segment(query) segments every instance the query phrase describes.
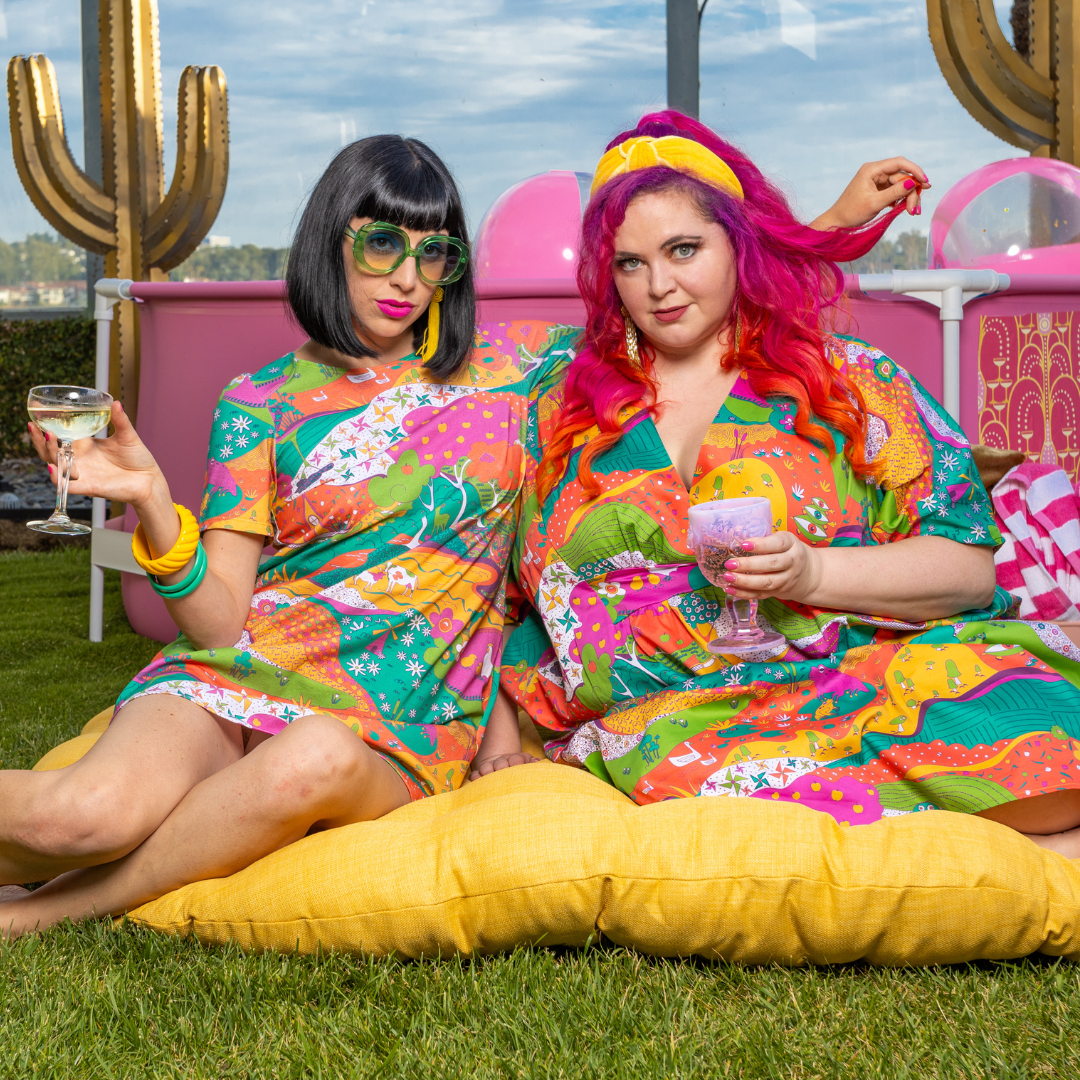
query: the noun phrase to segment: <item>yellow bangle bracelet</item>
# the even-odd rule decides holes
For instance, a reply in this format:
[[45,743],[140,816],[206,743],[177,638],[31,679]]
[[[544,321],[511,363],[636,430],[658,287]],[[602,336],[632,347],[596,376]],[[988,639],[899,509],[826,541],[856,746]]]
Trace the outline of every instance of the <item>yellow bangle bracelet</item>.
[[180,535],[170,551],[158,559],[152,558],[141,523],[137,526],[132,538],[132,553],[137,563],[149,574],[159,577],[175,573],[184,567],[196,552],[200,537],[198,524],[193,514],[186,508],[179,504],[174,503],[181,525]]

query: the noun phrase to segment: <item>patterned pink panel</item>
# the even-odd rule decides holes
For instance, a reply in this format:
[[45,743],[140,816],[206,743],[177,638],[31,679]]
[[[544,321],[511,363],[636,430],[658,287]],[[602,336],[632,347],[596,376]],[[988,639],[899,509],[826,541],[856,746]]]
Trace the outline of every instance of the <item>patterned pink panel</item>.
[[979,442],[994,447],[1022,450],[1032,461],[1059,465],[1077,482],[1080,451],[1080,312],[1058,312],[1005,316],[983,316],[980,321],[978,399],[979,421]]

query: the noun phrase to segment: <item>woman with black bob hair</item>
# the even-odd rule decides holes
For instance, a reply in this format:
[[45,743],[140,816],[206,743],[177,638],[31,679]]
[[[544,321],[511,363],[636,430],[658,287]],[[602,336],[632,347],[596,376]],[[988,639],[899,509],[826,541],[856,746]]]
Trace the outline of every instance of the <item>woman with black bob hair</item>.
[[[462,201],[446,165],[420,141],[383,134],[341,150],[317,185],[300,221],[287,272],[288,302],[310,338],[298,350],[226,386],[214,414],[205,491],[198,518],[172,502],[167,481],[117,403],[111,439],[76,442],[71,491],[131,503],[141,519],[133,549],[182,632],[122,691],[108,728],[80,761],[56,772],[0,771],[0,885],[49,880],[33,893],[8,888],[0,923],[11,936],[71,919],[119,913],[191,881],[228,875],[309,832],[381,816],[407,802],[460,787],[481,744],[501,647],[508,551],[515,529],[529,383],[518,363],[518,348],[533,371],[548,328],[501,327],[499,349],[474,335],[474,295]],[[30,426],[38,454],[54,463],[56,442]]]
[[[373,359],[379,352],[357,334],[357,318],[350,295],[348,263],[327,256],[338,249],[354,218],[383,222],[425,234],[444,233],[468,244],[466,220],[459,192],[444,162],[422,141],[395,135],[378,135],[353,143],[340,151],[316,186],[303,213],[289,255],[286,281],[290,306],[298,322],[317,345],[357,359]],[[425,367],[438,379],[449,379],[458,371],[473,344],[476,320],[475,297],[471,262],[466,259],[462,276],[446,288],[441,306],[438,345]],[[417,310],[414,322],[402,321],[401,329],[412,329],[412,348],[419,350],[428,326],[427,309]]]

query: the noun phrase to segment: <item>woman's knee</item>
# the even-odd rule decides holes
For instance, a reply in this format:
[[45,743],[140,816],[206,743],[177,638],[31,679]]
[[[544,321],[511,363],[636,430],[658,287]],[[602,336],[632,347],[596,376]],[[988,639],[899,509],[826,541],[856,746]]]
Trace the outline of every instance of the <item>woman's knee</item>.
[[1080,826],[1080,790],[1070,789],[1019,799],[977,812],[981,816],[1005,825],[1018,831],[1029,834],[1047,835],[1067,831]]
[[320,802],[333,797],[336,793],[362,785],[378,757],[356,733],[339,720],[322,714],[311,714],[295,721],[283,732],[268,742],[267,747],[273,751],[266,759],[273,776],[269,779],[275,793],[306,804]]
[[107,861],[123,856],[140,844],[153,829],[146,826],[145,815],[132,801],[129,791],[117,781],[97,778],[89,782],[75,770],[60,770],[55,775],[55,782],[45,787],[34,799],[20,829],[22,835],[16,838],[26,849],[43,855],[84,865]]

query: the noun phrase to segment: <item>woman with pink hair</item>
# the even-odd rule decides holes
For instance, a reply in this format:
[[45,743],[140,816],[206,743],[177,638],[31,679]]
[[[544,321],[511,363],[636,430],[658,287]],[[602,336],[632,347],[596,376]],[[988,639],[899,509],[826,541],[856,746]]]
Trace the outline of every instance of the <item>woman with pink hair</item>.
[[[877,349],[828,329],[838,318],[843,278],[836,264],[864,253],[888,226],[889,217],[863,228],[816,231],[797,222],[783,197],[744,154],[695,120],[666,111],[651,115],[613,141],[598,166],[585,218],[579,281],[589,320],[576,357],[548,369],[533,400],[523,510],[515,557],[523,610],[502,662],[504,693],[488,732],[510,731],[519,705],[543,728],[552,759],[586,768],[641,803],[692,795],[742,796],[800,802],[849,826],[926,808],[978,813],[1029,834],[1039,843],[1080,858],[1080,654],[1054,625],[1009,620],[1011,597],[995,587],[993,549],[1001,541],[964,435],[913,378]],[[767,530],[702,575],[688,529],[695,504],[750,497],[764,507]],[[708,641],[733,630],[724,596],[760,602],[750,647],[709,651]],[[480,774],[521,759],[481,757]]]

